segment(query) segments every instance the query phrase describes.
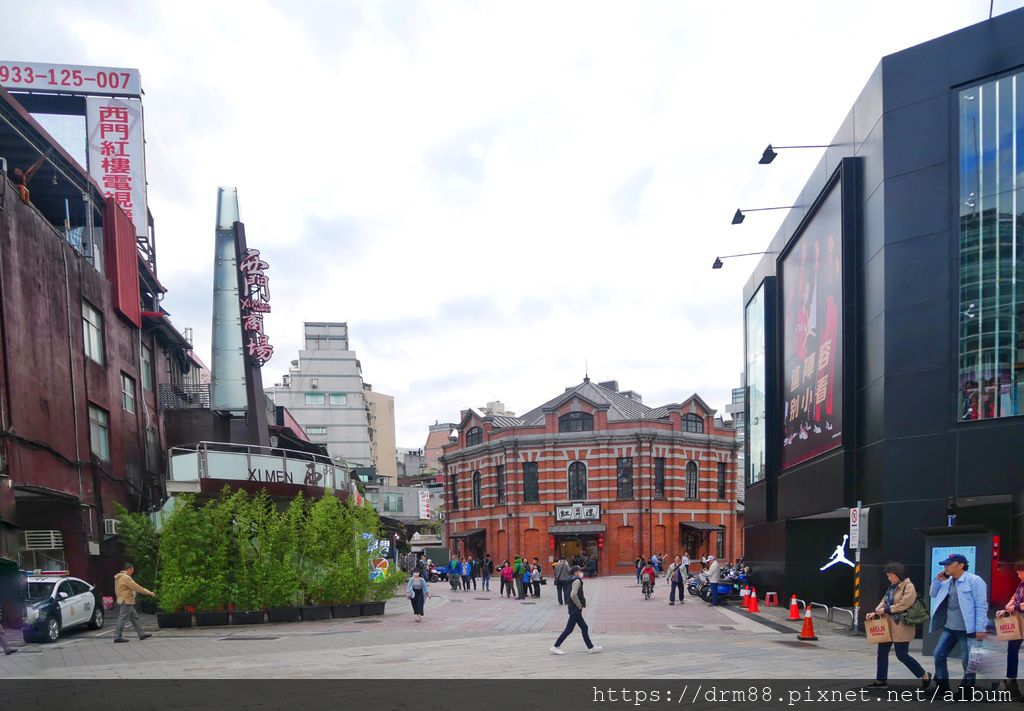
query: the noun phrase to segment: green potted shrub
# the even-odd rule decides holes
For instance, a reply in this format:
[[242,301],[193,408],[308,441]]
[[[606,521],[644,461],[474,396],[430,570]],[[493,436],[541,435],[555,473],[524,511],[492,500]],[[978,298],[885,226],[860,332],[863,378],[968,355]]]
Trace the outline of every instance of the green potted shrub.
[[366,597],[367,601],[362,604],[362,615],[366,616],[373,615],[383,615],[385,611],[385,605],[388,600],[395,596],[400,587],[406,585],[407,579],[402,572],[396,569],[389,568],[387,572],[377,577],[370,583]]
[[164,522],[160,537],[157,581],[158,623],[159,627],[189,627],[192,623],[192,612],[199,596],[203,581],[196,574],[202,567],[199,530],[199,516],[194,506],[194,499],[190,496],[181,496],[175,503],[173,510]]
[[338,531],[340,502],[332,495],[325,495],[308,507],[301,538],[304,544],[301,548],[301,564],[300,571],[305,602],[302,608],[302,620],[322,620],[331,618],[331,605],[333,598],[334,557],[337,550],[337,541],[342,532]]
[[[135,566],[134,579],[142,586],[152,590],[156,589],[156,565],[159,553],[159,535],[150,516],[140,513],[131,513],[117,502],[113,502],[118,522],[118,535],[124,551],[124,560],[132,562]],[[146,596],[138,596],[136,605],[143,611],[151,614],[156,611],[156,604],[153,598]],[[99,607],[100,615],[103,607]]]
[[196,537],[203,561],[196,574],[202,581],[195,603],[196,607],[195,618],[197,626],[224,626],[228,624],[227,603],[230,571],[229,564],[229,551],[231,546],[233,507],[227,488],[218,499],[208,502],[198,510]]
[[375,560],[383,554],[377,547],[382,537],[379,518],[375,509],[368,502],[360,506],[352,506],[355,540],[356,544],[353,559],[353,567],[355,574],[354,582],[359,588],[361,604],[361,615],[366,616],[383,614],[385,602],[390,595],[385,596],[373,586],[378,578],[382,583],[387,576],[374,569]]
[[233,578],[229,583],[229,599],[234,605],[230,607],[231,625],[260,624],[265,622],[264,608],[267,583],[267,568],[259,548],[266,534],[268,514],[273,509],[264,491],[250,499],[243,492],[239,491],[233,505],[233,523],[230,554],[234,561]]
[[267,515],[267,528],[259,547],[260,557],[265,567],[266,587],[264,600],[267,610],[268,622],[295,622],[300,620],[301,613],[296,600],[301,597],[299,573],[299,534],[302,528],[303,504],[301,493],[291,503],[286,511],[281,513],[271,510]]

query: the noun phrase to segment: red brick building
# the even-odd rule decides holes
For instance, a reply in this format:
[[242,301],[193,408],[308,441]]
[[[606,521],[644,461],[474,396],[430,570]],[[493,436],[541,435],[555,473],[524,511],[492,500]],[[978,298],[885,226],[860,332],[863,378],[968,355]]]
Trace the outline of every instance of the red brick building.
[[615,381],[595,384],[588,379],[521,417],[487,416],[474,409],[465,411],[458,426],[458,440],[443,448],[448,540],[454,553],[489,554],[499,561],[521,553],[548,563],[561,554],[571,559],[587,556],[597,557],[599,574],[631,573],[637,555],[689,553],[692,560],[710,554],[733,560],[742,554],[742,523],[736,519],[736,435],[699,396],[693,395],[682,403],[653,408],[643,405],[639,395],[631,391],[619,392]]

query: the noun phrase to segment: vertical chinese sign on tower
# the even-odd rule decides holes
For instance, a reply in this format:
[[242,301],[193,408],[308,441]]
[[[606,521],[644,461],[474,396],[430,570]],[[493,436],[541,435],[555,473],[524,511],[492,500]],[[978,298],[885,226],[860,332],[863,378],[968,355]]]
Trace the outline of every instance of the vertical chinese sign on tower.
[[272,358],[274,349],[264,331],[264,314],[271,313],[269,285],[269,280],[265,272],[269,268],[269,264],[261,259],[259,250],[248,248],[239,257],[240,284],[242,288],[239,294],[241,323],[243,334],[243,345],[251,363],[256,367],[260,367]]

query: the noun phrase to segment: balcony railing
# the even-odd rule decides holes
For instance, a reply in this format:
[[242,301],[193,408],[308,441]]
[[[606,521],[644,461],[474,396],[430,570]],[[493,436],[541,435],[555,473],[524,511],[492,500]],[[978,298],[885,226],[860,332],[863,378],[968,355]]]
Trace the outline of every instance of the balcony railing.
[[176,482],[189,482],[207,478],[211,479],[295,484],[331,489],[342,487],[347,489],[349,478],[346,468],[329,457],[312,453],[273,447],[214,442],[200,442],[194,445],[171,448],[169,452],[170,470],[170,480]]
[[185,385],[159,384],[158,391],[161,409],[210,409],[210,387],[208,383],[195,385],[189,384]]

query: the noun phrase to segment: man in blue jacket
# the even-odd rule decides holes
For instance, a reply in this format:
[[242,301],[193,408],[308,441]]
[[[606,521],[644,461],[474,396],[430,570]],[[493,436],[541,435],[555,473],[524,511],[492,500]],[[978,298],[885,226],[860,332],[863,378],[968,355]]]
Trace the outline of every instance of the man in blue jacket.
[[975,685],[975,674],[967,672],[969,653],[969,639],[983,640],[986,635],[988,604],[987,586],[982,578],[967,571],[968,563],[966,557],[960,554],[951,554],[939,564],[945,567],[931,583],[930,596],[935,605],[935,612],[930,621],[930,631],[942,631],[934,651],[936,685],[944,691],[949,690],[948,656],[957,643],[961,643],[961,654],[964,671],[963,684],[969,686]]

